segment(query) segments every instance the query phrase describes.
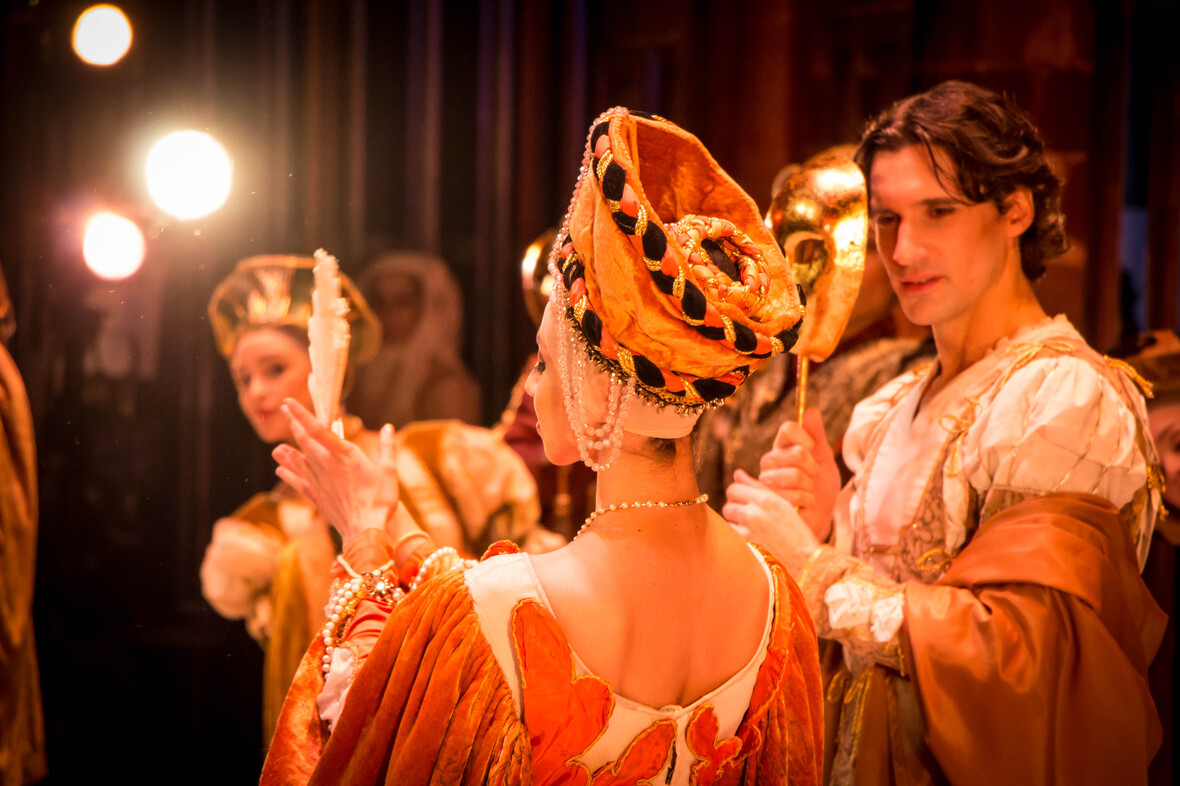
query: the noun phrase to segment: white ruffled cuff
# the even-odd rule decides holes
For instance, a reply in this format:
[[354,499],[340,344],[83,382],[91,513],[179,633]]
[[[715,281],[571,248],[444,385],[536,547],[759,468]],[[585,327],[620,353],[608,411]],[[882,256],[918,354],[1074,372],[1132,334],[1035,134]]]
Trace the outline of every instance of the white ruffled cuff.
[[320,718],[327,722],[330,732],[341,713],[354,677],[358,658],[351,648],[343,645],[335,649],[331,656],[330,670],[326,676],[324,686],[317,698],[317,708]]

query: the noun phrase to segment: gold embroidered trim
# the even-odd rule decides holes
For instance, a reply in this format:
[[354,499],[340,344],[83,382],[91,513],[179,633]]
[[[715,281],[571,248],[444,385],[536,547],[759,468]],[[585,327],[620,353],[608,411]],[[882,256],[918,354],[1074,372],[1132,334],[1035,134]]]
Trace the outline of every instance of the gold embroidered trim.
[[[916,561],[916,567],[920,570],[929,572],[940,573],[951,563],[952,557],[941,548],[936,547],[922,554]],[[928,568],[924,566],[932,563],[933,567]]]
[[617,362],[629,376],[635,376],[635,368],[632,353],[625,347],[620,344],[617,351]]
[[1015,356],[1016,360],[1013,363],[995,384],[995,390],[1003,386],[1015,372],[1027,365],[1046,348],[1064,355],[1073,355],[1077,350],[1076,344],[1060,339],[1051,339],[1044,342],[1025,342],[1011,345],[1005,349],[1005,356]]
[[642,204],[639,204],[637,209],[635,229],[635,234],[638,238],[642,239],[647,227],[648,223],[646,211]]
[[576,251],[571,251],[568,257],[562,260],[561,265],[561,273],[564,275],[570,265],[577,260],[578,256]]
[[1128,363],[1123,360],[1103,355],[1103,359],[1108,366],[1127,375],[1140,389],[1145,397],[1149,399],[1154,398],[1154,386]]
[[723,327],[725,337],[729,343],[734,344],[736,341],[736,335],[732,320],[728,317],[722,314],[720,317]]
[[970,428],[974,423],[981,405],[977,398],[966,398],[969,407],[965,414],[957,417],[949,413],[939,418],[939,425],[943,427],[951,438],[949,443],[945,474],[949,477],[958,477],[960,470],[960,454],[962,442]]
[[601,182],[604,178],[605,172],[610,163],[614,161],[613,152],[609,148],[600,160],[596,168],[597,179]]

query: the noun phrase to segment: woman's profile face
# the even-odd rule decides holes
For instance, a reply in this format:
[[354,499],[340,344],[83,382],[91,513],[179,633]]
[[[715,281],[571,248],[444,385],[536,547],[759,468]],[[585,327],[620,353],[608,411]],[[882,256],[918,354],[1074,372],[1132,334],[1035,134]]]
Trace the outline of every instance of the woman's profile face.
[[558,343],[561,339],[559,326],[552,314],[552,306],[546,306],[538,334],[538,359],[525,384],[525,391],[533,397],[538,431],[541,437],[547,459],[556,466],[571,464],[580,460],[577,444],[566,412],[557,360]]
[[309,409],[313,408],[308,382],[311,367],[308,349],[292,336],[281,330],[273,328],[259,328],[243,334],[239,339],[230,360],[230,370],[238,395],[240,407],[261,440],[267,443],[290,442],[292,438],[286,417],[281,413],[280,408],[285,398],[293,398]]

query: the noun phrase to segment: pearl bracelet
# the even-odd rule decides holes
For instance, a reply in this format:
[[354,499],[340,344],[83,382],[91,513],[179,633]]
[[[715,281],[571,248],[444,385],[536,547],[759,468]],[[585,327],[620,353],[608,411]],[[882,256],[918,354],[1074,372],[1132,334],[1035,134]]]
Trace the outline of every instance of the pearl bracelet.
[[333,652],[338,647],[345,628],[362,600],[371,599],[396,605],[405,596],[405,592],[397,586],[396,579],[385,575],[383,568],[377,568],[370,572],[363,572],[346,581],[339,578],[334,584],[326,610],[328,618],[321,632],[324,648],[322,660],[322,671],[326,677],[330,670]]
[[[437,549],[424,559],[417,573],[409,585],[409,592],[413,592],[427,579],[451,569],[464,569],[472,567],[479,563],[475,560],[465,560],[460,558],[457,550],[450,546]],[[431,574],[431,568],[446,557],[452,557],[456,562]]]

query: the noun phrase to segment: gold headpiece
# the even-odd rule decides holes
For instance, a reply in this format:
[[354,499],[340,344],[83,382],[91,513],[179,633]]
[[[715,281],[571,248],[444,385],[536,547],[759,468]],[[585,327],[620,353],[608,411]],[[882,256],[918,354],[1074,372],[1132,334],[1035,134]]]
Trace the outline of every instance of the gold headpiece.
[[[306,330],[311,312],[311,294],[315,284],[313,269],[315,261],[311,256],[261,255],[247,258],[239,262],[232,273],[217,286],[209,303],[208,315],[218,349],[227,360],[231,355],[241,335],[249,330],[266,326],[295,326]],[[354,367],[370,360],[376,353],[381,341],[380,325],[354,283],[341,273],[342,293],[350,305],[348,317],[351,340],[349,348],[349,365]]]
[[551,228],[540,234],[527,248],[521,262],[521,272],[522,290],[526,307],[534,325],[539,326],[554,283],[554,277],[547,265],[548,258],[557,236],[557,229]]

